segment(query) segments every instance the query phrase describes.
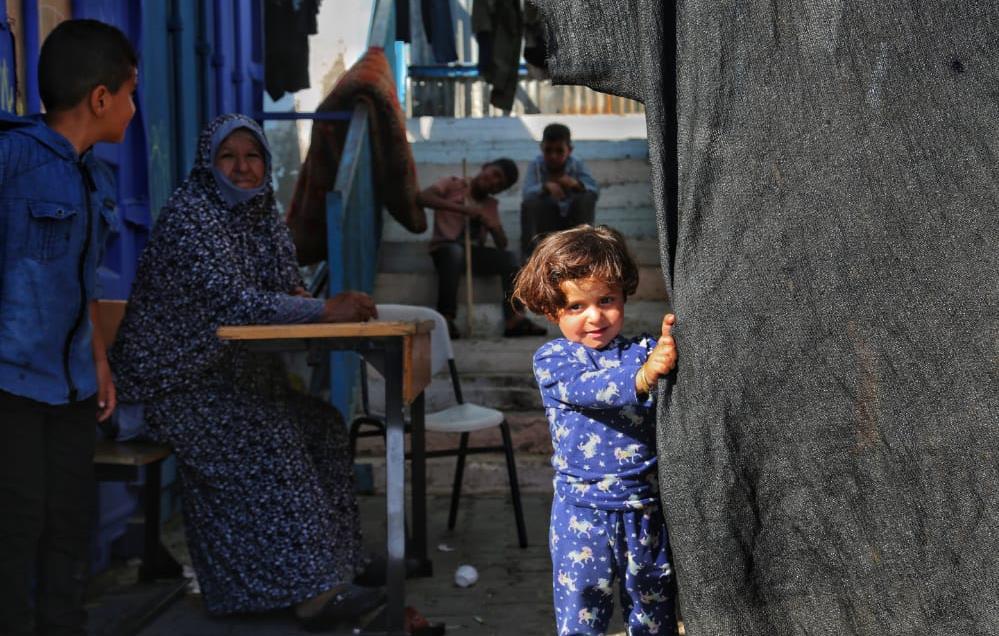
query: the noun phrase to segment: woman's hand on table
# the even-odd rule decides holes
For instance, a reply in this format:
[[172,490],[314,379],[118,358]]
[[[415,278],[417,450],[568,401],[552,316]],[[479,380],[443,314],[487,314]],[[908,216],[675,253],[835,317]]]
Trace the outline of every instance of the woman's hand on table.
[[374,301],[366,294],[361,292],[346,291],[326,300],[322,318],[322,322],[363,322],[373,318],[377,318],[377,312]]
[[312,298],[311,292],[300,286],[295,288],[291,291],[291,295],[299,297]]

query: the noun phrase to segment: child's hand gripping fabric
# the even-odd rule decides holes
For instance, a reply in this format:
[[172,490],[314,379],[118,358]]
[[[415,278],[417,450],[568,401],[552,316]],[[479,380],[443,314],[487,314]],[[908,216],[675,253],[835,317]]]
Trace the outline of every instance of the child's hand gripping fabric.
[[674,314],[665,314],[661,329],[661,336],[658,340],[656,346],[649,355],[645,363],[639,370],[635,378],[636,392],[641,395],[647,395],[660,378],[668,374],[676,366],[677,354],[674,339],[671,334],[671,329],[676,319]]

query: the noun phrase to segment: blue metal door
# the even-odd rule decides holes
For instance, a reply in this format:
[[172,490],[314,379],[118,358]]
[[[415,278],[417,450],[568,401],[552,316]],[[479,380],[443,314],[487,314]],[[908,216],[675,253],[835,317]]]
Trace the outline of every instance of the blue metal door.
[[[135,273],[139,255],[145,245],[151,225],[148,172],[146,168],[147,148],[143,100],[136,98],[137,111],[121,144],[97,144],[94,151],[114,172],[117,180],[119,213],[123,221],[122,232],[109,241],[105,258],[99,271],[103,298],[127,299]],[[74,17],[95,19],[116,26],[126,34],[138,51],[142,51],[142,19],[140,5],[124,0],[77,0],[73,6]],[[140,89],[145,78],[140,67],[139,72]]]
[[14,39],[8,23],[6,3],[0,3],[0,109],[11,113],[15,113],[16,103],[16,60]]

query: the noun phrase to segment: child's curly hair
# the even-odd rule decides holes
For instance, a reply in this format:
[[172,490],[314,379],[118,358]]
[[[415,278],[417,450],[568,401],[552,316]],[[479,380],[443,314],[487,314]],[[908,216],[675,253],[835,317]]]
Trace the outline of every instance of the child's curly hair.
[[582,225],[549,235],[540,242],[518,274],[514,284],[513,299],[521,303],[533,312],[555,319],[565,306],[566,298],[560,285],[566,281],[596,279],[610,285],[620,286],[625,299],[636,291],[639,278],[637,265],[628,250],[624,237],[616,229],[603,225],[599,226]]

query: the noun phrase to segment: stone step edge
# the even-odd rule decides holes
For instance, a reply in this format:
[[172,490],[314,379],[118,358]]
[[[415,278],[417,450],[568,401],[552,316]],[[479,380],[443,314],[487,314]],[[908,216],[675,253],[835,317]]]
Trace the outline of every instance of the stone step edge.
[[[510,490],[505,459],[503,453],[484,453],[467,456],[462,487],[462,497],[480,495],[509,495]],[[520,490],[526,494],[551,494],[553,472],[549,454],[514,453]],[[427,495],[449,495],[453,484],[455,457],[444,457],[427,459]],[[357,456],[355,462],[361,475],[368,472],[373,479],[373,491],[366,491],[365,494],[385,494],[385,460],[383,456]],[[406,470],[407,500],[411,491],[411,465],[407,460]]]

